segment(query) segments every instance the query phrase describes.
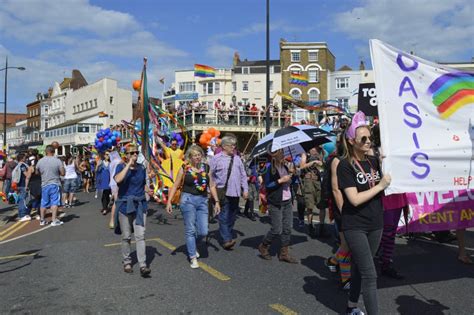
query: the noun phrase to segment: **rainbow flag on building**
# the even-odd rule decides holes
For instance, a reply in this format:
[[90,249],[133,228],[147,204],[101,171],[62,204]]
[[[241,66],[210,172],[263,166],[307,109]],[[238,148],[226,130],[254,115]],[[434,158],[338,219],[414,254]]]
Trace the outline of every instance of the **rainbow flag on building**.
[[208,66],[199,64],[195,64],[194,67],[194,76],[199,77],[215,77],[215,68]]
[[295,73],[291,73],[290,76],[290,83],[293,84],[304,86],[307,86],[308,84],[308,78],[303,75]]

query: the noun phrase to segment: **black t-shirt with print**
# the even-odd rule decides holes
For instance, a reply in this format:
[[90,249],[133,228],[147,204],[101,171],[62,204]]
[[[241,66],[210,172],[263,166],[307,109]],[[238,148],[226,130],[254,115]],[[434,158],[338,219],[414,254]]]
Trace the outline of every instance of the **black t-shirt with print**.
[[358,162],[366,174],[364,175],[356,163],[352,163],[345,159],[341,159],[337,169],[338,182],[339,188],[343,194],[344,202],[342,212],[342,230],[360,230],[369,231],[383,228],[383,210],[381,197],[382,193],[377,194],[375,197],[357,207],[353,206],[349,201],[343,189],[351,187],[356,187],[358,192],[362,192],[370,189],[369,181],[372,181],[372,174],[373,172],[376,186],[380,181],[382,174],[379,162],[377,158],[368,156],[368,160]]

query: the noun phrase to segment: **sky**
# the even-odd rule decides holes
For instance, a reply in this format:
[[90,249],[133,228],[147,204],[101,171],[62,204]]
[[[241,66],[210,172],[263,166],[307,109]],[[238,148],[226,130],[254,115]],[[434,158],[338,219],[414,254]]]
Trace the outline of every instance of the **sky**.
[[[218,67],[231,67],[234,51],[239,52],[241,59],[264,60],[266,55],[265,46],[266,0],[175,0],[171,1],[153,0],[0,0],[0,69],[4,67],[7,54],[10,66],[25,67],[26,71],[8,70],[8,112],[26,112],[26,105],[35,100],[37,92],[47,93],[48,88],[70,76],[73,69],[79,69],[90,84],[106,77],[116,79],[120,87],[132,90],[132,81],[140,78],[144,55],[148,58],[148,81],[149,95],[159,97],[163,87],[158,80],[164,76],[167,88],[174,79],[174,70],[192,69],[195,63]],[[369,38],[377,38],[405,51],[412,51],[420,57],[439,62],[467,62],[474,56],[474,1],[468,0],[270,0],[270,53],[272,59],[279,59],[279,40],[327,42],[336,59],[336,69],[347,65],[357,70],[362,59],[370,68]],[[0,98],[3,103],[4,71],[0,72],[1,90]]]

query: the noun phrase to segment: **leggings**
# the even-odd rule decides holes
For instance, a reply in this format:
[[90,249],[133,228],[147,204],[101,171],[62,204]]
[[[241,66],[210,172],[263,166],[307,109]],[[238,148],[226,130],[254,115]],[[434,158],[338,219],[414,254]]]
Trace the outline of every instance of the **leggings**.
[[110,202],[110,199],[111,189],[105,189],[103,190],[102,191],[102,195],[101,199],[102,205],[102,209],[108,209],[108,206]]
[[348,230],[343,232],[352,255],[351,278],[351,284],[349,298],[350,302],[357,303],[362,289],[364,303],[368,314],[371,315],[378,314],[377,283],[377,274],[373,259],[380,243],[382,233],[382,229],[369,231],[355,230]]
[[390,265],[394,250],[395,244],[395,238],[399,220],[402,212],[403,208],[398,209],[384,210],[384,224],[382,240],[380,245],[380,249],[382,252],[381,260],[382,262],[382,268],[386,268]]

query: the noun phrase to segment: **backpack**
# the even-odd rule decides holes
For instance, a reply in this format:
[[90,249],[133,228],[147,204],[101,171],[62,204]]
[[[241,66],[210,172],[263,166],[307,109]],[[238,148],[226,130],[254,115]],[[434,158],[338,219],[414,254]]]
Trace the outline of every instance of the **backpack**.
[[18,184],[20,182],[22,173],[21,170],[21,166],[24,165],[26,166],[26,164],[22,162],[21,162],[17,164],[17,165],[14,169],[12,173],[12,181],[11,179],[12,184],[14,183]]

